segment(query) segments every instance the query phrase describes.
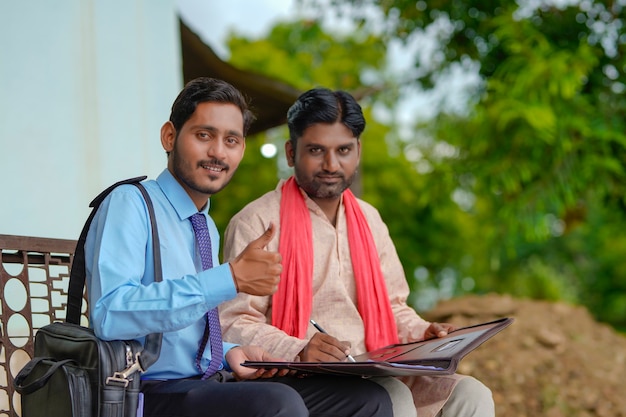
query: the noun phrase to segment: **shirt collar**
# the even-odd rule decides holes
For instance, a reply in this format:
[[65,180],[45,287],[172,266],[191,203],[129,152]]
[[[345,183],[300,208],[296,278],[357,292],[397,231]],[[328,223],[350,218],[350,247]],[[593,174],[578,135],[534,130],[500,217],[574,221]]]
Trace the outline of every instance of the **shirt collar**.
[[[164,169],[164,171],[158,176],[156,180],[164,194],[175,210],[178,215],[180,220],[186,220],[198,211],[194,203],[185,190],[168,169]],[[207,200],[207,205],[200,211],[208,215],[210,206],[210,200]]]

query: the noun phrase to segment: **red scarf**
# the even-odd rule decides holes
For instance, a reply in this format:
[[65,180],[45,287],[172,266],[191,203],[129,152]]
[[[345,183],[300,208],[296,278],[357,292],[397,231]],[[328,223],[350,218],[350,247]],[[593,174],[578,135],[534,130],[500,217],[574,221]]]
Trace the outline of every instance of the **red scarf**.
[[[304,198],[294,178],[290,177],[283,185],[280,209],[280,232],[279,251],[283,258],[283,270],[277,292],[273,296],[272,324],[290,335],[301,338],[305,338],[312,308],[313,249],[312,228],[309,211]],[[391,308],[377,250],[367,221],[353,193],[348,189],[343,194],[348,233],[348,238],[357,290],[358,310],[364,322],[366,347],[369,351],[398,342],[396,323]]]

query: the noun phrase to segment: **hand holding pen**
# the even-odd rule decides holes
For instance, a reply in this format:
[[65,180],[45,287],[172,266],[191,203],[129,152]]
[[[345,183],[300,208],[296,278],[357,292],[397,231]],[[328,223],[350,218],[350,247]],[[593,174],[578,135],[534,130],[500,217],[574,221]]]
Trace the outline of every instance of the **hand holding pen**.
[[[321,333],[327,335],[328,335],[326,331],[316,322],[312,319],[310,319],[310,323]],[[348,360],[352,362],[356,362],[356,360],[348,353],[347,352],[346,356]]]

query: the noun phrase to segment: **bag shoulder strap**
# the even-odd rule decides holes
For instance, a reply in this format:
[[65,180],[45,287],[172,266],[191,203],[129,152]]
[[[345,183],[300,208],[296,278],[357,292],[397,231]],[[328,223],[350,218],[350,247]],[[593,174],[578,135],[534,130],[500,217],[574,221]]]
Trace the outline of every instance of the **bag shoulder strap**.
[[[70,279],[68,287],[68,295],[66,315],[66,322],[80,324],[80,318],[86,275],[86,265],[84,247],[89,229],[98,208],[107,195],[120,185],[131,184],[138,188],[146,202],[149,214],[152,233],[152,245],[154,262],[155,282],[162,281],[162,271],[158,230],[152,201],[141,181],[145,180],[147,176],[142,176],[120,181],[112,185],[100,193],[89,205],[93,209],[84,225],[77,243],[70,273]],[[143,351],[140,357],[141,367],[145,370],[158,359],[162,338],[162,333],[153,333],[146,337]]]

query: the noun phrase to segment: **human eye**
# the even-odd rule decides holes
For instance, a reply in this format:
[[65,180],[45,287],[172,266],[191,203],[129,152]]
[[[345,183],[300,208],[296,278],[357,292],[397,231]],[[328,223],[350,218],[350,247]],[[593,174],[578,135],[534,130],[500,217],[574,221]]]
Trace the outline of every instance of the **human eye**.
[[200,140],[206,140],[210,139],[210,135],[209,132],[205,131],[198,131],[196,135]]
[[352,147],[347,146],[339,148],[339,153],[343,155],[346,155],[350,153],[352,149]]
[[225,143],[229,146],[234,147],[238,145],[241,141],[242,140],[240,137],[234,136],[227,136],[225,139]]

